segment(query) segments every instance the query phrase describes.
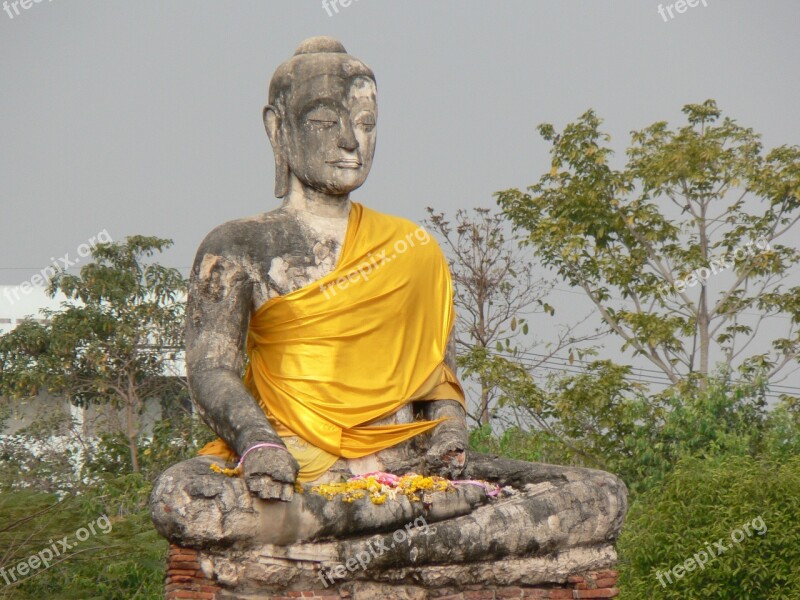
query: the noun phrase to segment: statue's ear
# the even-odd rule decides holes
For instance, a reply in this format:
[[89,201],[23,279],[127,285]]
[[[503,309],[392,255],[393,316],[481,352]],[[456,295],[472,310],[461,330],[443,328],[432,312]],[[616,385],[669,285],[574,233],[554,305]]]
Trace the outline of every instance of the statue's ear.
[[289,181],[289,164],[286,156],[285,137],[283,133],[283,125],[281,117],[274,106],[266,105],[263,111],[263,119],[265,128],[273,149],[275,160],[275,197],[282,198],[288,193]]

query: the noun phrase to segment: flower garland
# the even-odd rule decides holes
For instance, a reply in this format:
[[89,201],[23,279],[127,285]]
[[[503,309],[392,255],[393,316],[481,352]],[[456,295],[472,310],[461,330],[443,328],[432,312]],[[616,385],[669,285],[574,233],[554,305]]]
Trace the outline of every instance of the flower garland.
[[[399,476],[384,472],[374,472],[352,477],[343,482],[312,486],[311,491],[331,500],[339,496],[343,502],[350,503],[368,496],[372,503],[378,505],[384,504],[388,498],[396,499],[398,495],[406,496],[410,501],[430,504],[430,493],[454,491],[458,485],[474,485],[483,488],[489,497],[499,496],[500,488],[496,485],[482,480],[450,480],[437,476],[425,476],[414,473]],[[209,466],[211,470],[229,477],[242,477],[244,458],[250,451],[259,447],[275,446],[271,444],[260,444],[249,449],[234,468],[223,468],[213,463]],[[302,494],[303,487],[297,483],[294,488]]]
[[499,492],[498,487],[487,482],[472,480],[450,480],[436,476],[427,476],[411,473],[401,476],[383,472],[375,472],[349,478],[346,482],[319,485],[312,487],[311,491],[321,495],[329,500],[339,497],[343,502],[350,503],[368,496],[372,503],[377,505],[384,504],[388,498],[395,499],[399,495],[404,495],[411,501],[421,501],[428,503],[430,493],[437,492],[454,491],[457,485],[464,484],[478,485],[483,487],[488,496],[496,496]]

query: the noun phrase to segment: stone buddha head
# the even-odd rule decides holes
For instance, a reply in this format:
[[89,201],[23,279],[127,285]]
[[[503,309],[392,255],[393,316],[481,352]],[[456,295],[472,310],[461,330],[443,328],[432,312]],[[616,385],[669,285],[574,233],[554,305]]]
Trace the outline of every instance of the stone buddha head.
[[278,67],[270,83],[268,104],[263,111],[264,123],[275,155],[276,175],[275,195],[280,198],[288,195],[293,175],[303,186],[334,196],[345,196],[365,182],[371,167],[375,148],[377,111],[375,78],[371,69],[361,61],[349,55],[341,43],[329,37],[314,37],[303,42],[291,58]]

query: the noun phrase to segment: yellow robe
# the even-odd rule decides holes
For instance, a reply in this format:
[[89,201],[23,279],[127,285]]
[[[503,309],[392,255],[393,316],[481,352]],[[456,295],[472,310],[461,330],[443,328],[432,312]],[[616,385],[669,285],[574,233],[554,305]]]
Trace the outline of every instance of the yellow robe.
[[[464,403],[463,390],[444,360],[447,341],[454,322],[452,287],[448,265],[437,243],[425,231],[407,220],[375,212],[352,202],[344,244],[335,270],[322,279],[269,301],[251,315],[247,346],[249,363],[244,382],[301,465],[299,481],[310,481],[325,472],[338,457],[359,458],[392,446],[433,428],[439,421],[420,421],[404,424],[373,426],[368,424],[391,414],[413,400],[453,399]],[[199,452],[231,460],[236,456],[222,440],[216,440]]]

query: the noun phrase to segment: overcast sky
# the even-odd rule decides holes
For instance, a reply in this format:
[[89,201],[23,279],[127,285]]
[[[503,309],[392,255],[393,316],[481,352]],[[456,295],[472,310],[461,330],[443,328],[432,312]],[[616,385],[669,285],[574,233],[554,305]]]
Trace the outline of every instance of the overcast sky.
[[546,146],[535,127],[546,120],[560,127],[591,107],[602,117],[618,151],[624,151],[630,131],[662,119],[677,123],[682,105],[715,98],[725,113],[763,134],[766,146],[800,143],[799,3],[795,0],[710,0],[664,21],[654,0],[356,0],[329,16],[319,0],[44,0],[16,13],[0,12],[0,182],[0,284],[17,285],[67,253],[73,261],[80,246],[103,230],[116,240],[135,233],[173,238],[176,245],[163,262],[187,268],[202,237],[220,222],[276,208],[272,154],[260,118],[271,74],[309,35],[332,35],[376,71],[379,93],[378,144],[372,174],[353,198],[372,207],[419,221],[427,205],[452,213],[457,207],[492,206],[495,190],[529,185],[550,168]]

